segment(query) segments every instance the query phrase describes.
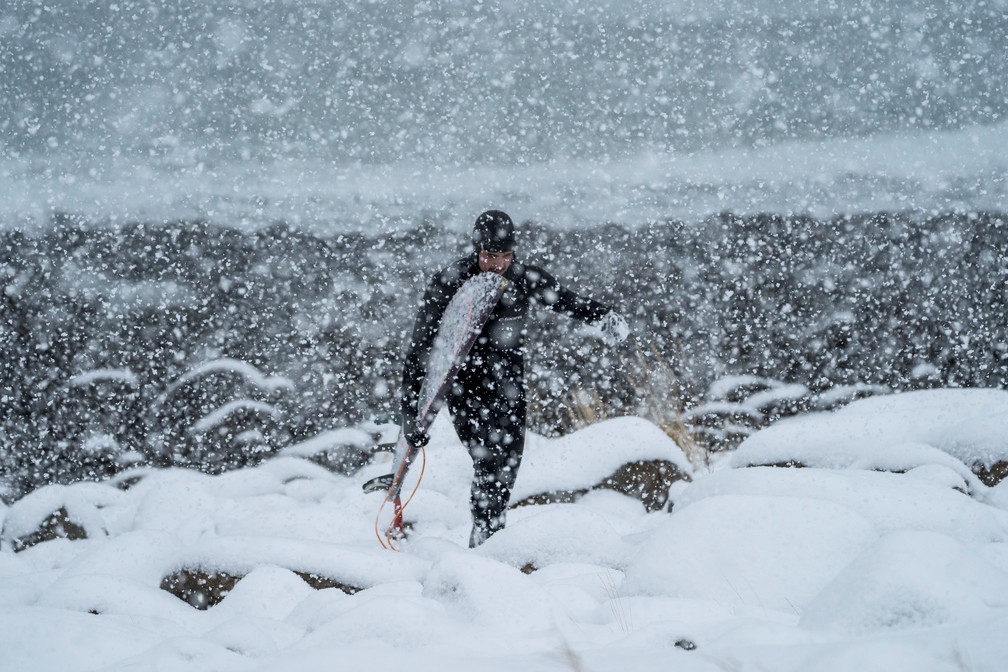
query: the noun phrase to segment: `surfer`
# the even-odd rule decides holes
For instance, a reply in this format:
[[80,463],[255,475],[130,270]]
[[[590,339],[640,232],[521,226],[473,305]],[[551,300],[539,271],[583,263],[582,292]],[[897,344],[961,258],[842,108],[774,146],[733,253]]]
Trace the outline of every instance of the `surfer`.
[[473,524],[469,545],[473,548],[504,527],[508,502],[521,461],[525,440],[526,405],[524,343],[530,306],[544,306],[598,326],[609,342],[623,341],[630,331],[625,320],[610,307],[565,289],[556,278],[542,268],[516,260],[515,228],[509,215],[499,210],[488,210],[477,217],[472,234],[473,251],[436,273],[429,282],[417,315],[403,370],[401,405],[406,440],[417,449],[428,443],[429,419],[417,421],[418,400],[427,372],[431,348],[445,310],[454,295],[467,280],[480,273],[495,273],[509,280],[506,288],[461,367],[446,399],[455,431],[472,458],[474,471],[470,499]]

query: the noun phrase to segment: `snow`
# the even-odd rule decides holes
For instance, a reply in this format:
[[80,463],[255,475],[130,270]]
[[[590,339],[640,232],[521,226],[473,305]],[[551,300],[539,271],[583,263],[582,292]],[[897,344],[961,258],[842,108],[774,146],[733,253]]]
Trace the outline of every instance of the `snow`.
[[902,530],[882,536],[837,574],[808,607],[802,618],[802,624],[819,629],[836,629],[865,634],[887,629],[918,629],[974,620],[981,621],[1001,616],[1008,605],[1008,574],[977,555],[977,549],[948,536],[930,531]]
[[693,472],[690,463],[672,440],[653,424],[638,418],[627,417],[614,419],[588,427],[574,434],[552,440],[531,435],[523,457],[521,477],[516,483],[512,494],[515,500],[553,490],[574,490],[593,484],[593,478],[610,475],[625,463],[641,460],[665,459],[669,461],[687,477]]
[[243,411],[268,417],[275,418],[280,415],[274,406],[268,403],[245,399],[241,399],[225,403],[219,408],[201,418],[192,426],[191,431],[196,434],[201,434],[219,427],[225,423],[231,415]]
[[55,485],[45,486],[34,491],[19,501],[17,506],[8,510],[5,517],[2,538],[5,543],[10,543],[12,538],[25,535],[36,529],[42,521],[55,511],[65,508],[71,519],[86,530],[90,536],[101,533],[110,519],[108,515],[100,513],[100,510],[108,507],[123,496],[117,489],[104,484],[93,484],[87,483],[71,488]]
[[[467,549],[469,460],[443,415],[434,422],[424,478],[406,517],[414,526],[400,553],[381,550],[372,529],[380,497],[361,493],[362,481],[388,468],[385,454],[351,478],[290,455],[215,477],[182,470],[138,470],[139,481],[124,491],[109,482],[43,487],[0,512],[4,527],[0,566],[0,641],[6,667],[27,670],[315,670],[389,665],[413,670],[478,669],[644,669],[659,665],[689,672],[715,669],[834,670],[999,669],[1008,653],[1008,490],[968,479],[962,461],[1003,455],[1006,393],[994,390],[944,389],[865,399],[837,411],[783,421],[750,437],[737,452],[707,469],[691,469],[680,450],[656,428],[636,417],[606,421],[559,439],[531,436],[515,495],[594,486],[626,460],[669,459],[693,479],[673,486],[673,510],[647,513],[641,503],[611,490],[592,490],[573,503],[523,506],[510,510],[508,526],[475,551]],[[161,579],[183,568],[225,572],[241,578],[219,603],[202,612],[160,588]],[[46,541],[14,554],[10,545],[61,506],[88,531],[88,539]],[[313,589],[297,574],[308,572],[359,590]],[[804,468],[750,466],[786,457],[803,462]]]
[[129,387],[136,387],[138,383],[137,375],[128,369],[112,369],[105,368],[90,370],[74,376],[67,381],[67,387],[83,387],[107,381],[111,381],[119,383]]
[[[746,440],[733,455],[734,464],[755,463],[771,464],[794,460],[810,466],[854,464],[861,468],[906,469],[916,466],[914,455],[923,452],[927,461],[965,470],[964,477],[970,471],[963,466],[978,463],[988,467],[999,461],[1008,460],[1008,392],[1001,390],[971,390],[943,389],[873,397],[854,402],[831,414],[798,417],[778,424]],[[925,454],[939,450],[953,459]],[[962,403],[966,399],[971,400],[968,407]]]
[[[28,343],[27,358],[11,358],[0,397],[17,437],[0,430],[0,442],[26,454],[38,443],[21,418],[65,402],[47,395],[53,380],[78,390],[114,382],[167,404],[207,375],[240,380],[241,398],[211,396],[187,428],[207,432],[241,409],[289,415],[302,385],[237,358],[285,371],[271,344],[230,343],[223,328],[198,355],[162,342],[146,362],[119,354],[124,334],[75,334],[74,322],[146,315],[204,323],[255,287],[284,303],[269,282],[331,275],[331,298],[293,308],[307,344],[319,334],[340,358],[345,340],[391,344],[383,319],[345,320],[337,302],[382,298],[385,277],[408,275],[407,259],[365,251],[383,272],[255,266],[256,287],[241,285],[241,270],[193,246],[171,259],[157,243],[135,269],[81,257],[80,237],[109,234],[107,251],[170,222],[175,234],[203,222],[248,232],[272,227],[378,241],[423,225],[464,242],[475,213],[501,206],[526,225],[589,240],[610,223],[634,229],[679,222],[698,231],[710,217],[806,214],[827,224],[858,213],[910,213],[903,227],[940,213],[955,213],[938,231],[952,239],[925,250],[965,258],[964,271],[1003,270],[986,238],[977,266],[955,222],[1008,203],[1005,2],[726,0],[283,3],[196,0],[100,3],[16,1],[0,11],[5,74],[0,83],[0,233],[52,233],[60,259],[42,259],[43,291],[19,262],[9,266],[3,296],[21,309],[55,290],[69,302],[58,313],[0,328],[0,341]],[[376,441],[394,440],[392,424],[337,428],[286,448],[258,466],[213,476],[180,469],[132,468],[105,482],[45,486],[0,509],[0,670],[321,670],[381,667],[410,670],[796,670],[1002,670],[1008,650],[1008,480],[990,488],[975,474],[1008,461],[1008,393],[1001,390],[945,389],[890,395],[879,370],[892,364],[921,384],[994,384],[959,370],[970,345],[997,367],[1007,352],[996,321],[963,301],[964,322],[934,320],[957,347],[916,345],[907,363],[886,345],[840,387],[729,374],[682,417],[726,421],[707,433],[748,437],[736,452],[693,465],[667,435],[639,417],[608,420],[562,438],[529,437],[513,501],[551,493],[579,493],[575,501],[512,508],[507,527],[477,550],[467,550],[471,464],[442,413],[406,491],[424,474],[406,515],[412,531],[400,554],[382,551],[374,534],[380,496],[361,493],[361,483],[390,469],[384,451],[351,477],[325,468],[313,458],[352,472]],[[669,461],[680,474],[662,512],[601,485],[625,463]],[[164,578],[196,570],[240,578],[217,604],[202,612],[160,587]],[[707,357],[711,375],[739,373],[703,333],[671,333],[688,344],[679,369]],[[720,265],[758,301],[773,279],[748,275],[767,260],[789,266],[791,251]],[[956,276],[934,285],[929,271],[920,297],[890,294],[913,317],[912,299],[1000,288]],[[358,383],[392,400],[390,380],[345,380],[323,370],[317,396],[335,404]],[[861,310],[843,302],[792,331],[861,325]],[[870,280],[826,257],[810,285],[853,281],[852,302]],[[86,452],[137,448],[95,424],[71,440]],[[791,418],[756,432],[783,409],[826,409],[870,393],[839,411]],[[764,323],[713,324],[719,316],[689,301],[702,328],[736,327],[759,334]],[[183,270],[196,266],[223,293],[207,302]],[[148,375],[156,358],[196,367],[165,380]],[[45,541],[14,552],[40,527],[61,526],[68,537]],[[241,427],[232,447],[274,439],[260,427]],[[27,360],[41,362],[44,377],[14,386]],[[669,266],[655,250],[654,269],[697,275],[710,268]],[[62,424],[38,422],[39,438],[61,440]],[[302,578],[308,573],[338,586],[316,590]],[[317,431],[334,424],[302,405]],[[389,362],[361,361],[365,373]]]
[[364,449],[371,446],[374,442],[372,435],[362,429],[354,428],[340,428],[323,432],[311,438],[286,447],[282,449],[279,454],[290,457],[302,457],[306,458],[336,448],[348,446]]
[[256,367],[246,362],[230,358],[219,358],[199,364],[191,369],[185,374],[169,386],[164,394],[165,398],[169,397],[173,392],[186,384],[209,374],[220,373],[233,373],[239,375],[251,385],[266,393],[273,393],[280,390],[288,390],[294,387],[293,382],[281,376],[269,376],[264,374]]

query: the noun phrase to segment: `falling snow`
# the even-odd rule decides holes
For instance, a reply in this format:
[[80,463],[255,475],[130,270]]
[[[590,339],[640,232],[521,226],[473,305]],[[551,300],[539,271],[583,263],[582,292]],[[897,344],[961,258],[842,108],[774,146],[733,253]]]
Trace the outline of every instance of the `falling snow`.
[[[444,669],[446,662],[537,669],[641,669],[659,664],[685,669],[992,669],[1002,662],[1006,596],[1003,391],[1008,384],[1008,3],[849,0],[431,1],[10,0],[0,8],[0,637],[22,669],[255,669],[322,668],[341,655],[354,665],[409,662],[412,669]],[[374,504],[358,485],[383,470],[396,429],[403,352],[426,278],[466,250],[473,217],[489,207],[506,209],[518,224],[518,259],[549,268],[567,287],[615,307],[632,328],[626,344],[609,346],[590,330],[542,311],[526,333],[530,441],[509,526],[478,552],[463,550],[469,463],[442,415],[435,424],[431,478],[418,497],[406,552],[390,560],[370,547]],[[71,633],[65,648],[50,645],[54,633]]]

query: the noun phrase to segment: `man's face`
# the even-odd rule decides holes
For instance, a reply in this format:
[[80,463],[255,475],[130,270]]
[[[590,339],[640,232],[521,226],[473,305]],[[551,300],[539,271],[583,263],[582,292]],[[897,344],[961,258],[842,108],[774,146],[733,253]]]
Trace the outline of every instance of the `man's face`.
[[479,268],[481,272],[490,272],[502,275],[506,272],[513,260],[514,256],[514,252],[493,252],[485,250],[480,250],[478,258]]

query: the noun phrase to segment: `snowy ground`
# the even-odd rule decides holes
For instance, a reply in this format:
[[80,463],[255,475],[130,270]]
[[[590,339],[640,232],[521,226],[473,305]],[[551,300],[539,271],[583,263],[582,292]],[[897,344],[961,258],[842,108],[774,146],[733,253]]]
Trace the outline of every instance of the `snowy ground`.
[[[360,483],[387,468],[375,463],[353,477],[336,476],[302,459],[286,456],[253,469],[211,477],[183,471],[151,472],[126,491],[104,483],[45,488],[5,509],[0,571],[0,645],[4,670],[330,670],[334,669],[483,670],[998,670],[1008,657],[1008,485],[986,488],[961,461],[1008,458],[1008,392],[984,390],[940,390],[859,401],[834,414],[788,420],[751,437],[735,455],[673,486],[674,512],[646,513],[638,502],[610,491],[592,491],[576,503],[529,506],[512,510],[508,527],[477,551],[468,550],[467,459],[442,416],[436,426],[421,490],[407,513],[415,531],[400,553],[381,550],[372,521],[381,497],[361,494]],[[661,457],[690,470],[676,446],[645,421],[620,418],[553,441],[532,436],[515,498],[543,490],[591,486],[627,460]],[[222,602],[202,612],[159,588],[162,578],[182,568],[227,572],[242,577]],[[90,538],[53,540],[14,553],[10,544],[62,505]],[[313,573],[363,590],[351,595],[336,588],[314,590],[294,572]],[[801,469],[749,466],[789,460],[809,465]]]

